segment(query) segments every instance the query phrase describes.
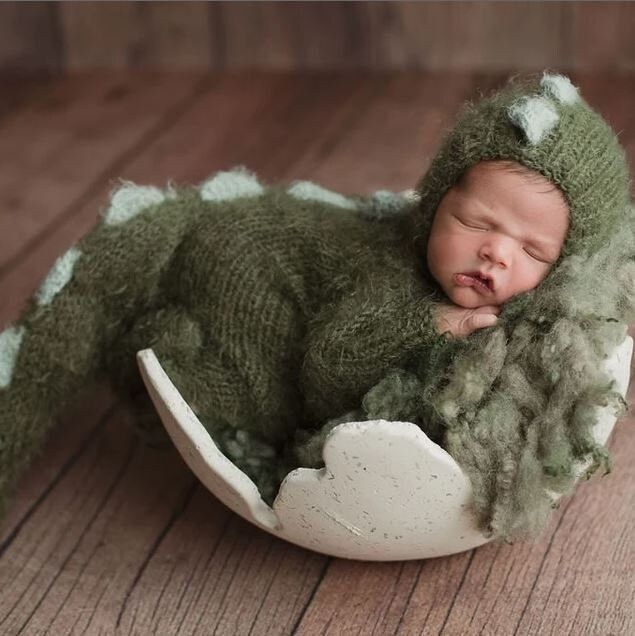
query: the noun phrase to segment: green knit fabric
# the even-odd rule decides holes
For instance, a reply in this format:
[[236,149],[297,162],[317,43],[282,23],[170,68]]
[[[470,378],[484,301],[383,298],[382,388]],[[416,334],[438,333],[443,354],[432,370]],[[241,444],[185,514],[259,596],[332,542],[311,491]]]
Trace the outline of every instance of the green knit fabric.
[[[398,196],[403,214],[393,214],[381,224],[377,223],[378,197],[350,198],[333,204],[323,189],[307,193],[296,186],[260,188],[254,196],[219,196],[219,200],[205,200],[205,188],[172,189],[158,197],[159,190],[128,185],[115,192],[104,222],[73,247],[72,276],[62,276],[70,258],[62,256],[18,323],[5,332],[23,332],[8,386],[0,391],[0,420],[3,491],[38,448],[52,418],[81,387],[104,374],[126,400],[136,401],[142,388],[135,358],[136,351],[151,346],[179,390],[228,455],[257,481],[270,501],[279,483],[270,474],[297,428],[319,428],[325,421],[359,405],[364,393],[388,372],[439,339],[431,323],[432,302],[412,249],[412,217],[406,213],[410,202]],[[241,169],[217,175],[226,189],[257,182],[254,176]],[[68,280],[56,291],[58,280]]]
[[[284,475],[297,465],[320,466],[323,440],[337,423],[357,419],[410,420],[420,425],[433,440],[445,446],[469,475],[474,489],[474,511],[483,531],[506,540],[538,533],[551,509],[548,492],[565,493],[573,486],[575,461],[592,458],[592,470],[609,466],[607,453],[592,440],[595,407],[612,403],[619,415],[625,406],[599,365],[622,339],[635,314],[634,210],[628,206],[628,172],[623,153],[608,126],[581,100],[569,82],[547,78],[520,82],[465,110],[418,187],[418,200],[383,191],[370,196],[345,196],[306,182],[266,187],[244,168],[216,174],[198,188],[140,187],[125,183],[113,193],[102,222],[57,262],[19,320],[0,334],[0,503],[41,445],[55,415],[94,381],[104,376],[137,411],[142,432],[152,439],[160,429],[150,413],[134,357],[138,350],[152,347],[175,384],[226,455],[251,477],[271,502]],[[448,340],[435,332],[431,311],[445,296],[424,265],[429,228],[440,198],[471,164],[490,158],[512,159],[541,171],[565,191],[571,210],[571,228],[559,261],[541,285],[508,301],[495,328],[482,330],[465,339]]]

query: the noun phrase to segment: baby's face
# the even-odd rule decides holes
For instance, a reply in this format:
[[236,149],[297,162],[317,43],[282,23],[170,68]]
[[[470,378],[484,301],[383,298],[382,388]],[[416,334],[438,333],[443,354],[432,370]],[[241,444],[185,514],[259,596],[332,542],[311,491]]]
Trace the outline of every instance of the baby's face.
[[[568,229],[569,210],[564,196],[546,179],[536,173],[535,177],[508,171],[497,160],[478,163],[468,170],[461,182],[446,193],[435,214],[427,249],[427,261],[429,270],[454,304],[468,308],[490,305],[500,305],[519,293],[533,289],[546,277],[552,265],[557,260]],[[464,275],[477,272],[484,274],[492,278],[487,288]]]

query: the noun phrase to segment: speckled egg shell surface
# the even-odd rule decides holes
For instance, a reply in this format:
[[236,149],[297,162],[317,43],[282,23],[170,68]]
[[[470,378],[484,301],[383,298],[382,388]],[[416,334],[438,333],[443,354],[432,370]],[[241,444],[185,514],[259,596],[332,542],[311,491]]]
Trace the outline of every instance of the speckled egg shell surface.
[[[381,420],[340,424],[328,436],[323,452],[326,467],[319,469],[300,468],[288,473],[271,508],[263,501],[254,483],[218,450],[211,437],[164,372],[151,349],[138,352],[139,366],[150,395],[170,436],[188,465],[206,487],[228,507],[256,525],[279,537],[312,550],[344,558],[378,561],[416,559],[447,555],[476,547],[489,540],[478,530],[470,508],[472,497],[470,482],[453,458],[412,423]],[[605,363],[607,371],[616,378],[619,392],[625,397],[629,379],[633,340],[628,336]],[[606,443],[616,419],[609,407],[599,410],[595,436],[600,443]]]

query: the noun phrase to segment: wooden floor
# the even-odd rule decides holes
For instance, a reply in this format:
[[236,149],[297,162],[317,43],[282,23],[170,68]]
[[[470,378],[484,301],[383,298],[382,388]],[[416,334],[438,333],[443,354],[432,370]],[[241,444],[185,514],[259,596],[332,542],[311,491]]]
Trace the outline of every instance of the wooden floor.
[[[0,634],[390,634],[635,634],[634,519],[635,437],[633,417],[620,420],[610,441],[615,467],[611,475],[580,484],[574,496],[564,500],[539,542],[513,545],[489,545],[450,557],[414,562],[363,563],[329,558],[277,540],[232,514],[199,484],[174,450],[145,448],[133,435],[122,409],[105,389],[67,414],[24,479],[0,529]],[[168,180],[193,184],[218,170],[243,163],[267,181],[306,178],[347,193],[411,187],[428,164],[441,135],[464,98],[502,82],[500,77],[465,75],[279,75],[201,76],[144,74],[140,75],[90,75],[61,78],[0,78],[0,327],[12,321],[55,259],[91,227],[117,178],[164,186]],[[635,77],[575,76],[587,100],[603,112],[619,133],[635,166]]]

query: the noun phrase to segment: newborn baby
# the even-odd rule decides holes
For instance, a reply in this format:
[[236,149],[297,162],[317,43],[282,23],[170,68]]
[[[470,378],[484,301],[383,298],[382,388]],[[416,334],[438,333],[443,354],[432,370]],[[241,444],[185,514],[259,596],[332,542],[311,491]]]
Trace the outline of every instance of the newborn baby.
[[454,305],[443,305],[437,309],[435,324],[439,332],[448,332],[455,336],[467,336],[476,329],[495,325],[502,304],[517,294],[533,289],[545,278],[551,267],[558,259],[568,228],[569,208],[563,193],[542,175],[515,162],[503,161],[486,161],[477,164],[466,171],[459,180],[444,196],[435,214],[427,250],[427,264],[430,272]]
[[223,450],[261,486],[262,459],[275,466],[281,448],[293,443],[298,429],[312,431],[359,408],[364,396],[394,369],[417,369],[441,376],[434,353],[482,328],[494,325],[501,308],[540,285],[564,254],[588,255],[605,244],[622,217],[628,198],[628,169],[611,128],[584,104],[568,79],[546,74],[541,80],[512,85],[464,112],[419,184],[415,202],[382,191],[370,197],[347,197],[308,182],[266,187],[244,169],[220,173],[196,188],[163,189],[126,184],[115,192],[100,224],[59,259],[17,323],[0,332],[0,505],[18,473],[40,446],[54,416],[93,380],[104,375],[123,398],[143,412],[151,408],[136,366],[135,353],[150,346],[183,396]]

